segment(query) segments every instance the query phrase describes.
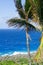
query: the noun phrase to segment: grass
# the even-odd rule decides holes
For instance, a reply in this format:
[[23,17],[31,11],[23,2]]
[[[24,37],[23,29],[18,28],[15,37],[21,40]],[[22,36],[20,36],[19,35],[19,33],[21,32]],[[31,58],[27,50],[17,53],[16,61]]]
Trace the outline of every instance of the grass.
[[2,61],[1,60],[0,65],[14,65],[14,62],[12,61]]
[[[8,60],[10,61],[6,60],[4,61],[0,61],[0,65],[30,65],[28,63],[28,59],[24,58],[20,58],[17,62],[15,61],[16,62],[12,61]],[[36,63],[34,64],[33,61],[31,65],[39,65],[43,65],[43,62],[39,63]]]

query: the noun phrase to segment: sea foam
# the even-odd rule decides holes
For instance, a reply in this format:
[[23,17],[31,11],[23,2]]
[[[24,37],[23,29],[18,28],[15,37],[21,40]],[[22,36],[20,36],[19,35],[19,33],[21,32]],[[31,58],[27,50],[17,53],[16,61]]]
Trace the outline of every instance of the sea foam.
[[[14,52],[10,54],[11,53],[1,55],[2,57],[5,56],[12,56],[22,54],[23,55],[24,54],[28,54],[28,52],[18,52],[16,51]],[[31,51],[33,52],[29,52],[31,53],[29,54],[36,53],[36,51]]]

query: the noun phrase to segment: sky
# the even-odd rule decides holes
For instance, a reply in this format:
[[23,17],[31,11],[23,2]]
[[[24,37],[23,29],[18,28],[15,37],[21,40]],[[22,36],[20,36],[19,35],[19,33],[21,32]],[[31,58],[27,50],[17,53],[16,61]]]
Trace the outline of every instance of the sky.
[[[13,0],[0,0],[0,29],[4,29],[9,28],[8,24],[6,23],[10,18],[19,17],[18,12],[17,11]],[[12,28],[12,27],[11,26],[11,28]]]

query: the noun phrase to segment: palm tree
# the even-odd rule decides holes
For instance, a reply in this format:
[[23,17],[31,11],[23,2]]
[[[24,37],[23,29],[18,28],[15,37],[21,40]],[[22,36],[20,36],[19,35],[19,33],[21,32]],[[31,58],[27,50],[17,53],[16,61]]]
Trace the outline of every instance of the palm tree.
[[15,26],[20,27],[24,26],[24,27],[26,31],[26,42],[28,51],[28,55],[30,64],[31,65],[30,54],[30,46],[29,42],[30,36],[29,38],[28,32],[29,30],[34,28],[35,29],[37,28],[32,24],[29,22],[29,18],[32,18],[32,14],[31,9],[32,7],[29,1],[30,0],[25,0],[25,2],[24,9],[21,2],[21,0],[14,0],[15,5],[17,9],[18,13],[20,16],[20,18],[13,18],[9,20],[8,21],[8,25],[11,26]]

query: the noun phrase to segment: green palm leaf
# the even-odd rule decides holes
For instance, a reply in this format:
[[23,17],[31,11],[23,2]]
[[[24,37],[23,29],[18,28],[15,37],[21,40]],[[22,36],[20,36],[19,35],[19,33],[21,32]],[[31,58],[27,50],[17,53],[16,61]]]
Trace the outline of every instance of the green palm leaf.
[[25,0],[25,11],[28,12],[30,5],[29,0]]
[[21,18],[25,18],[25,11],[23,9],[21,2],[21,0],[14,0],[15,5],[19,14]]
[[18,9],[22,8],[21,0],[14,0],[15,4],[15,5]]
[[25,20],[27,19],[22,19],[14,18],[9,20],[7,21],[9,22],[7,22],[9,26],[14,26],[18,27],[27,26],[28,28],[29,29],[33,29],[31,28],[36,29],[36,27],[29,22]]
[[39,21],[38,18],[39,20],[38,15],[37,8],[36,4],[37,6],[36,1],[38,0],[29,0],[30,3],[32,8],[31,10],[32,16],[33,21],[38,22],[36,21],[40,22]]
[[32,17],[31,9],[32,7],[30,4],[29,0],[25,0],[25,4],[24,8],[26,13],[29,19],[30,18]]
[[14,18],[9,20],[8,21],[9,26],[15,26],[15,25],[20,27],[21,26],[25,25],[25,21],[27,20],[23,19]]
[[[37,20],[36,21],[37,23],[37,21],[43,25],[43,0],[29,0],[31,5],[32,5],[32,10],[31,10],[33,17],[33,19]],[[35,13],[35,17],[34,15]],[[38,19],[39,19],[39,20],[38,21]]]
[[43,29],[43,0],[34,0],[35,5],[36,7],[37,13],[35,13],[39,15],[36,17],[40,19],[39,20],[40,26],[41,24]]
[[40,16],[40,21],[42,24],[43,27],[43,0],[40,0],[40,8],[39,6],[40,11],[40,15],[39,18]]

